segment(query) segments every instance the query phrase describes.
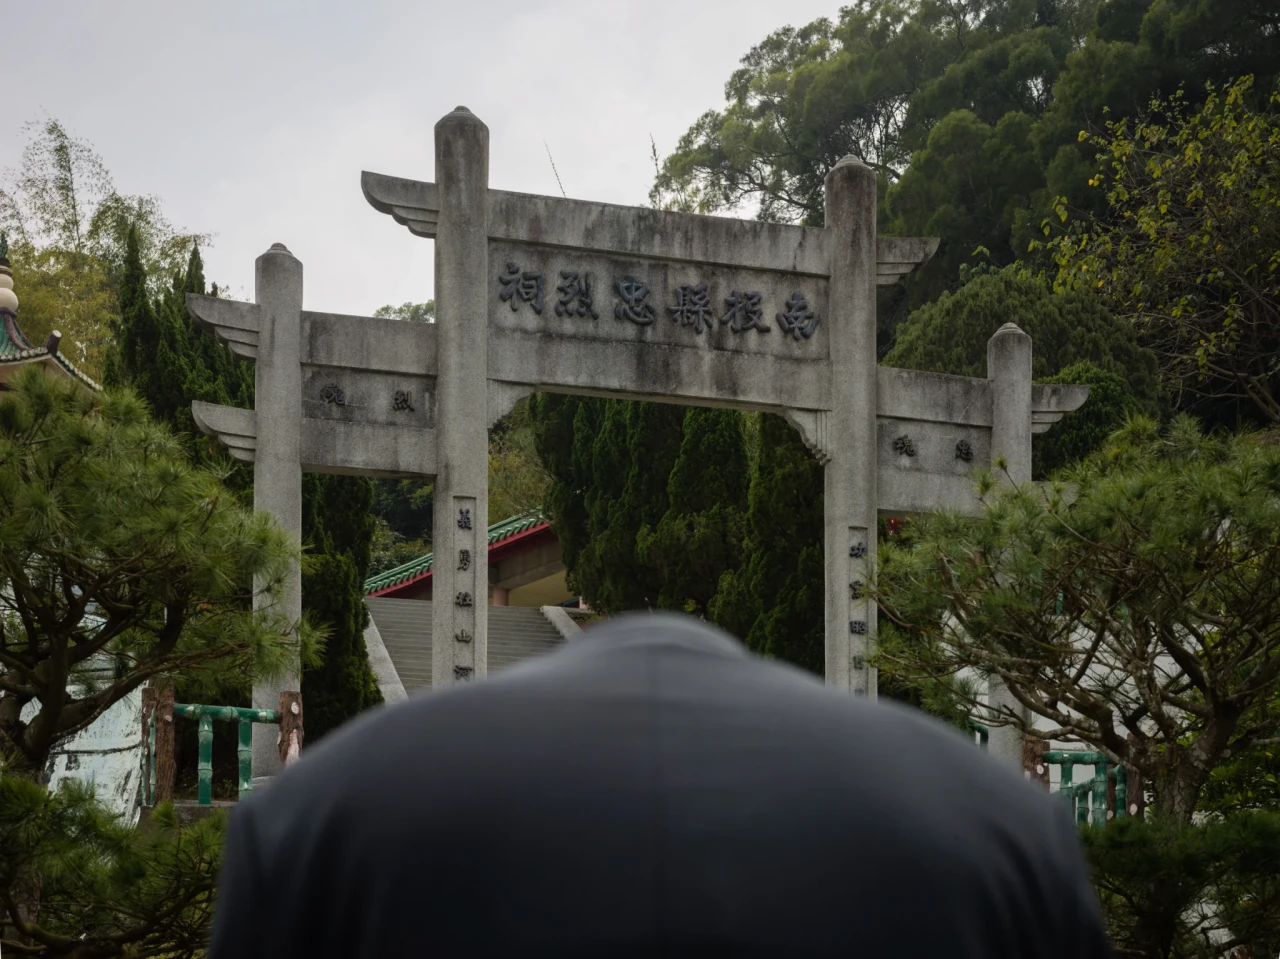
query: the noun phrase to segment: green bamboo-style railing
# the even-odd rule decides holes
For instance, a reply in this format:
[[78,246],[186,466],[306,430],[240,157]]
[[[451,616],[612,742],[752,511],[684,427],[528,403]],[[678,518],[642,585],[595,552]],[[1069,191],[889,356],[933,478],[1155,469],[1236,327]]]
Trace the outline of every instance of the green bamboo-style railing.
[[[278,725],[281,718],[278,711],[227,706],[174,703],[173,714],[198,720],[198,803],[206,806],[212,804],[212,750],[214,721],[237,722],[239,726],[238,761],[238,799],[243,800],[252,793],[252,728],[254,723]],[[149,763],[148,797],[153,801],[157,791],[156,728],[155,716],[151,715],[148,736]]]
[[[1104,825],[1108,817],[1108,784],[1111,779],[1115,784],[1115,818],[1125,818],[1128,814],[1128,770],[1123,765],[1113,765],[1113,759],[1102,753],[1068,750],[1050,750],[1043,755],[1044,763],[1062,766],[1062,781],[1058,793],[1071,806],[1075,820],[1078,824]],[[1076,782],[1075,769],[1080,766],[1093,766],[1093,776]]]

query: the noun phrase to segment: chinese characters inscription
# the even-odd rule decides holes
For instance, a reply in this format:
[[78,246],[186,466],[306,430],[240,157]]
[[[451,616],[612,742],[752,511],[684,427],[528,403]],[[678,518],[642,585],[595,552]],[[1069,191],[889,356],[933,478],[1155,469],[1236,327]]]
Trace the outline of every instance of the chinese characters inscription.
[[722,324],[728,323],[732,332],[739,333],[754,329],[766,334],[771,330],[763,321],[763,312],[761,304],[762,294],[758,292],[734,290],[725,300],[727,311],[720,319]]
[[619,320],[628,320],[641,326],[651,324],[654,319],[654,309],[652,305],[645,302],[649,293],[649,287],[632,276],[628,275],[614,285],[620,300],[615,306],[615,318]]
[[457,570],[464,571],[469,570],[471,563],[471,551],[468,549],[461,549],[459,553]]
[[457,523],[458,529],[468,530],[472,529],[471,512],[470,508],[460,508]]
[[576,271],[561,271],[562,283],[556,287],[562,295],[555,305],[556,316],[568,315],[582,317],[591,316],[594,320],[599,318],[593,300],[593,277],[591,273],[580,273]]
[[701,334],[705,328],[710,329],[712,325],[712,313],[709,290],[706,281],[695,285],[685,284],[678,287],[675,294],[676,305],[668,308],[674,322],[682,327],[693,326],[697,334]]
[[776,314],[777,323],[784,333],[789,334],[796,340],[809,339],[818,327],[820,319],[817,314],[809,309],[805,296],[797,290],[788,300],[784,311]]
[[455,601],[455,605],[459,607],[472,607],[474,604],[471,593],[466,591],[461,591],[456,594]]
[[393,410],[398,412],[405,411],[416,411],[412,399],[412,391],[404,390],[396,390],[393,399]]
[[966,439],[962,439],[956,442],[955,451],[955,457],[965,462],[971,462],[975,456],[970,442]]
[[326,404],[341,406],[345,406],[346,402],[344,390],[336,384],[329,384],[324,387],[321,392],[321,398]]
[[543,273],[521,271],[519,266],[513,262],[507,262],[505,273],[499,276],[500,290],[499,297],[501,301],[508,302],[513,312],[517,310],[520,302],[530,303],[535,313],[541,315],[543,311]]
[[473,677],[474,671],[473,667],[468,666],[454,665],[454,675],[456,680],[465,681],[469,680]]

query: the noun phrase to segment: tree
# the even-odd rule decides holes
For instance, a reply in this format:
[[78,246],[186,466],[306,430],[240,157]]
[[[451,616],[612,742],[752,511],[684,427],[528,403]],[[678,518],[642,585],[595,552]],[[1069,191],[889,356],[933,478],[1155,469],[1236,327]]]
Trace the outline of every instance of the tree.
[[[221,813],[180,829],[170,803],[152,810],[147,830],[134,829],[116,820],[93,796],[91,788],[71,780],[52,793],[19,776],[0,777],[0,880],[0,948],[7,954],[68,959],[95,959],[104,955],[190,957],[202,955],[212,928],[212,907],[227,818]],[[39,885],[38,916],[19,905],[30,898],[32,884]]]
[[1151,98],[1255,73],[1265,85],[1273,81],[1280,63],[1280,36],[1274,4],[1264,0],[964,0],[863,0],[842,9],[839,18],[777,30],[748,52],[725,86],[726,107],[703,113],[683,136],[655,179],[653,199],[671,198],[683,209],[705,212],[746,208],[769,220],[822,223],[824,174],[845,154],[857,155],[877,170],[883,188],[879,223],[883,233],[940,236],[943,242],[932,261],[907,279],[905,289],[881,302],[893,308],[883,323],[889,330],[910,311],[956,285],[959,267],[977,246],[986,247],[998,265],[1029,257],[1028,245],[1059,195],[1079,208],[1099,211],[1087,183],[1096,164],[1077,136],[1082,129],[1098,130],[1106,118],[1136,116]]
[[655,604],[704,616],[715,597],[723,573],[740,565],[743,533],[742,508],[747,493],[748,465],[740,412],[696,407],[685,410],[680,449],[670,473],[666,492],[669,506],[654,527],[644,523],[636,534],[635,547],[640,560],[654,568],[663,581]]
[[535,449],[551,480],[546,493],[546,510],[556,530],[572,587],[593,606],[609,613],[655,607],[663,587],[662,572],[640,556],[636,547],[639,530],[646,525],[656,527],[669,508],[668,483],[682,440],[685,411],[679,406],[537,393],[529,405]]
[[[1202,408],[1204,399],[1240,404],[1247,420],[1280,426],[1280,153],[1279,92],[1271,95],[1267,109],[1249,110],[1250,77],[1219,91],[1211,85],[1204,106],[1189,115],[1182,96],[1152,101],[1150,112],[1132,121],[1112,121],[1104,133],[1083,137],[1099,151],[1100,166],[1090,183],[1106,187],[1107,213],[1104,219],[1081,219],[1050,243],[1058,269],[1057,288],[1098,290],[1117,315],[1137,325],[1144,343],[1156,352],[1166,386],[1184,408]],[[1070,215],[1064,198],[1056,206],[1061,220]]]
[[[1151,420],[1134,419],[1089,460],[1066,473],[1076,495],[1069,501],[1066,487],[999,489],[985,483],[986,510],[978,521],[943,514],[922,519],[915,548],[883,545],[877,592],[883,607],[884,667],[948,684],[967,671],[998,676],[1030,715],[1048,725],[1037,736],[1083,743],[1139,770],[1152,788],[1156,813],[1187,823],[1215,769],[1230,757],[1276,740],[1280,722],[1274,690],[1280,670],[1280,449],[1249,435],[1209,437],[1184,416],[1162,434]],[[995,721],[1023,725],[1023,717],[1004,713]]]
[[1033,438],[1032,460],[1033,476],[1044,477],[1085,458],[1103,445],[1107,438],[1123,427],[1129,418],[1149,411],[1150,403],[1145,406],[1135,395],[1129,381],[1113,369],[1104,369],[1088,359],[1065,367],[1058,373],[1041,381],[1046,384],[1082,384],[1091,388],[1086,405],[1044,434]]
[[[120,318],[107,364],[108,383],[128,383],[146,400],[155,415],[183,433],[189,449],[198,462],[229,464],[226,453],[196,430],[190,410],[193,399],[250,405],[253,398],[252,368],[235,360],[210,332],[197,328],[186,310],[185,293],[205,293],[203,269],[198,247],[193,244],[186,266],[159,295],[152,296],[136,228],[129,228],[119,281]],[[382,700],[364,649],[363,631],[367,624],[362,585],[369,569],[374,528],[371,480],[359,477],[307,475],[303,483],[303,541],[313,555],[303,574],[303,608],[309,619],[329,635],[323,659],[302,670],[302,690],[308,706],[308,735],[313,742],[340,723]],[[249,469],[225,466],[245,495],[253,483]],[[227,689],[234,699],[243,695]]]
[[534,433],[527,401],[520,401],[512,411],[489,431],[489,520],[494,523],[528,512],[542,509],[550,480],[536,453]]
[[825,670],[824,573],[822,538],[823,469],[806,449],[798,433],[778,415],[754,414],[758,419],[758,447],[753,458],[747,502],[742,566],[723,572],[716,597],[709,607],[713,621],[741,638],[754,652],[782,659],[822,676]]
[[[998,270],[981,267],[966,272],[966,284],[913,312],[898,330],[896,344],[883,361],[888,366],[985,378],[987,341],[1005,322],[1015,322],[1033,339],[1033,377],[1039,382],[1080,382],[1099,388],[1082,409],[1037,439],[1033,448],[1037,475],[1044,475],[1091,451],[1098,443],[1122,424],[1130,410],[1154,415],[1159,412],[1155,357],[1139,346],[1133,328],[1111,316],[1098,299],[1085,290],[1053,294],[1047,282],[1017,265]],[[1067,380],[1067,370],[1083,379]]]
[[364,710],[382,702],[382,696],[370,666],[363,634],[368,624],[368,613],[363,603],[363,583],[369,571],[374,520],[370,511],[373,485],[365,478],[308,474],[304,477],[303,538],[314,554],[302,575],[303,608],[311,620],[327,629],[324,657],[303,669],[300,688],[307,707],[307,736],[311,743]]
[[[43,777],[53,745],[90,725],[111,705],[153,677],[180,674],[197,688],[214,688],[231,676],[270,675],[300,650],[289,623],[270,612],[248,610],[254,575],[274,586],[296,553],[270,518],[242,509],[213,472],[190,466],[174,436],[150,420],[142,403],[126,391],[98,394],[31,369],[12,379],[13,391],[0,395],[0,584],[0,741],[10,756],[9,771],[35,780]],[[102,663],[111,664],[109,679],[101,679]]]
[[113,290],[124,260],[129,229],[135,228],[143,262],[150,277],[167,276],[180,267],[196,236],[174,228],[163,215],[156,197],[118,195],[103,161],[87,142],[74,138],[55,118],[23,126],[29,138],[19,170],[0,185],[0,228],[7,231],[12,242],[10,257],[17,287],[22,290],[24,328],[40,343],[55,327],[66,334],[63,347],[90,376],[100,376],[115,311]]
[[1124,819],[1082,831],[1083,844],[1092,869],[1095,888],[1106,915],[1110,936],[1118,955],[1164,959],[1205,959],[1209,957],[1270,956],[1280,936],[1280,880],[1274,865],[1280,855],[1280,815],[1252,813],[1225,819],[1212,819],[1194,826],[1165,819]]
[[431,299],[424,303],[417,303],[407,302],[398,306],[384,305],[375,310],[373,314],[376,317],[412,322],[435,323],[435,301]]

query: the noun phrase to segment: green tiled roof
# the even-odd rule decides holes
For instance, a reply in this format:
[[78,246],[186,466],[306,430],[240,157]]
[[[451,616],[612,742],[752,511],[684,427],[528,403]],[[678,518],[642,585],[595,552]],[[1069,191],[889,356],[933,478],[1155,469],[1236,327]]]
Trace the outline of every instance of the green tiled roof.
[[[367,579],[364,584],[364,591],[366,595],[418,578],[433,568],[433,553],[427,553],[422,556],[392,569],[385,571]],[[487,543],[490,548],[507,539],[545,523],[544,517],[537,511],[532,511],[502,521],[488,528]]]
[[37,347],[29,342],[17,324],[15,316],[7,311],[0,311],[0,363],[13,363],[50,357],[70,375],[96,390],[101,388],[98,384],[79,370],[59,352],[51,354],[45,347]]

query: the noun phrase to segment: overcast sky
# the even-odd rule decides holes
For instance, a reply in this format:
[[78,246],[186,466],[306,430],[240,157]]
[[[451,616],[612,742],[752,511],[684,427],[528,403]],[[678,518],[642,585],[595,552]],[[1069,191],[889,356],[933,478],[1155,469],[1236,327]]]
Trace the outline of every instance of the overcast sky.
[[424,300],[432,296],[432,245],[367,206],[358,185],[361,169],[425,180],[433,179],[433,124],[458,104],[466,105],[490,127],[490,186],[532,193],[560,193],[546,153],[548,146],[569,197],[644,205],[653,176],[650,134],[664,155],[702,111],[723,106],[723,85],[743,54],[775,28],[837,14],[838,0],[599,0],[595,2],[350,0],[346,2],[78,0],[3,1],[4,107],[0,114],[0,167],[16,167],[24,144],[22,122],[51,115],[98,150],[122,194],[154,194],[175,226],[215,235],[206,257],[206,274],[239,298],[253,299],[253,259],[274,242],[283,242],[304,263],[307,308],[366,315],[382,304]]

